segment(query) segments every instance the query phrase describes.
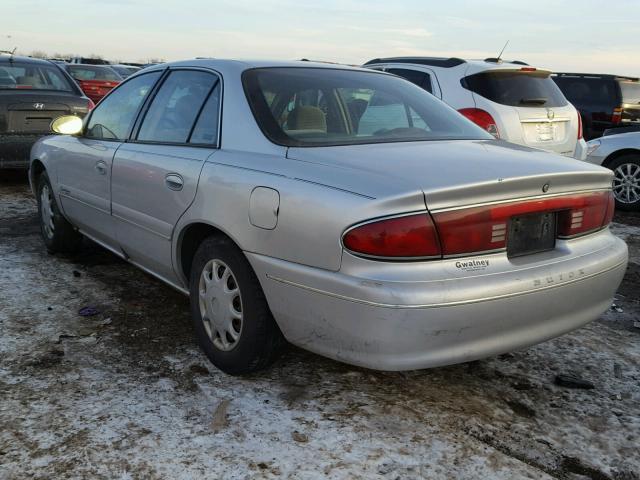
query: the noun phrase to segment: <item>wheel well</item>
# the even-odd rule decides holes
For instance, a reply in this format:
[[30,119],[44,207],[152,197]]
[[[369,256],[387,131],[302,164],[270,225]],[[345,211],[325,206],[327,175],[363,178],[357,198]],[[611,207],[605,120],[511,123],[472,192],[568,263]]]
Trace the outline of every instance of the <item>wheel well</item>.
[[618,158],[624,155],[630,154],[634,154],[640,156],[640,150],[628,148],[626,149],[619,150],[610,154],[604,161],[602,165],[609,168],[610,164]]
[[211,225],[203,223],[194,223],[186,227],[181,234],[181,240],[179,244],[179,252],[180,268],[187,281],[189,281],[191,270],[192,262],[195,255],[196,251],[203,240],[213,235],[229,238],[224,232]]
[[43,163],[38,160],[34,160],[31,164],[29,172],[31,186],[34,194],[37,186],[37,180],[41,173],[45,171],[45,167],[44,167]]

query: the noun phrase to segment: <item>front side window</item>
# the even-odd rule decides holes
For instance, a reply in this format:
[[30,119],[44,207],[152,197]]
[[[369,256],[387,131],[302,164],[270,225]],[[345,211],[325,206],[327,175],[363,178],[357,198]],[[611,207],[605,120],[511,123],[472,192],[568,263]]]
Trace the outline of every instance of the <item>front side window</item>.
[[71,92],[73,88],[68,79],[59,70],[56,66],[50,65],[33,64],[17,62],[5,63],[0,65],[0,89],[48,90]]
[[[202,107],[218,80],[215,75],[199,71],[179,70],[171,73],[161,86],[146,114],[141,126],[137,139],[146,142],[171,143],[187,143],[189,136]],[[198,134],[202,135],[202,128]]]
[[160,76],[162,72],[150,72],[136,77],[118,87],[100,102],[90,116],[85,133],[85,137],[106,140],[125,140],[132,125],[138,110],[151,89]]
[[556,84],[551,78],[549,72],[541,71],[501,70],[480,72],[462,79],[462,85],[473,92],[489,100],[502,105],[518,107],[559,107],[566,106],[568,102]]
[[344,69],[286,67],[288,68],[261,68],[245,71],[242,78],[246,95],[257,122],[267,137],[276,144],[287,146],[321,146],[450,139],[493,139],[491,136],[422,89],[411,85],[406,80],[385,74]]

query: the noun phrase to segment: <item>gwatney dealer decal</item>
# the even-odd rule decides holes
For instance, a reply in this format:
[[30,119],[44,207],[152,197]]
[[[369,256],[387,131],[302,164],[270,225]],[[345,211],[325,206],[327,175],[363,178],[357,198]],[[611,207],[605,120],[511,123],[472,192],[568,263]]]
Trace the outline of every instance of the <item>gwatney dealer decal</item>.
[[457,261],[455,264],[456,268],[467,271],[473,271],[482,270],[486,269],[489,265],[489,259],[483,259],[481,260]]

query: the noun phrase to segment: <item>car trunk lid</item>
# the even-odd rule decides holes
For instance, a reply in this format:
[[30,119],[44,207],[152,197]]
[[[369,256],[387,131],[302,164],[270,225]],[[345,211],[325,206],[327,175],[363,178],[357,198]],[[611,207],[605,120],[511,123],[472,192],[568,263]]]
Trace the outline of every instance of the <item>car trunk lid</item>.
[[607,189],[611,186],[611,172],[603,168],[575,160],[562,158],[553,154],[499,141],[484,140],[464,141],[457,140],[376,144],[309,148],[290,148],[287,157],[315,163],[356,170],[349,175],[337,174],[332,180],[308,178],[307,180],[325,183],[334,183],[345,189],[375,198],[383,191],[385,195],[400,194],[410,188],[420,188],[424,193],[426,205],[431,211],[488,202],[510,200],[531,197]]
[[50,133],[50,123],[59,116],[67,114],[77,114],[84,115],[87,111],[86,98],[76,96],[71,94],[31,91],[6,90],[0,92],[0,132],[14,134]]
[[81,88],[85,94],[95,102],[99,101],[103,97],[107,94],[115,87],[120,83],[116,81],[94,80],[77,80]]

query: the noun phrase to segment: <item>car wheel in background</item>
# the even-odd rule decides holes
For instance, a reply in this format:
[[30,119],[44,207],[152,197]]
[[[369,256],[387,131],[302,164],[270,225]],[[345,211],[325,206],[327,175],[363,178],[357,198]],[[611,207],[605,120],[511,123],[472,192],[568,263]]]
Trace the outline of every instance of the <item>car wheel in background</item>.
[[226,237],[212,236],[202,242],[194,256],[190,278],[190,291],[191,311],[198,342],[212,363],[222,371],[234,375],[250,373],[264,368],[271,364],[277,357],[285,343],[284,339],[271,313],[258,280],[242,251]]
[[616,201],[616,207],[622,210],[631,211],[635,211],[640,210],[640,155],[632,154],[629,154],[618,157],[607,166],[614,171],[613,190]]
[[75,252],[79,249],[82,242],[82,236],[64,217],[59,210],[46,172],[43,172],[38,179],[37,188],[37,197],[39,221],[42,236],[46,247],[49,253],[71,253]]

